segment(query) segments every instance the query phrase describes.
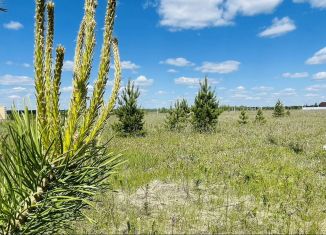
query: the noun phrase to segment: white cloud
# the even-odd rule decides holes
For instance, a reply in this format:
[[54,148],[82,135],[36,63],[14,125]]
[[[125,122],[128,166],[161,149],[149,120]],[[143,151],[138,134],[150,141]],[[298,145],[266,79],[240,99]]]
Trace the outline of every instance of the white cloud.
[[152,7],[157,7],[159,2],[158,0],[146,0],[144,4],[143,3],[143,8],[146,9]]
[[197,71],[200,71],[204,73],[216,73],[225,74],[234,72],[238,70],[241,63],[237,61],[236,61],[231,60],[220,63],[206,62],[205,61],[202,65],[202,66],[196,68]]
[[174,69],[170,69],[166,72],[173,73],[177,73],[178,71]]
[[194,29],[199,29],[209,27],[213,27],[229,25],[233,24],[233,20],[238,14],[248,16],[264,13],[271,13],[283,0],[261,0],[257,1],[249,0],[211,0],[207,1],[199,0],[160,0],[158,11],[161,18],[160,25],[167,27],[171,30]]
[[17,95],[11,95],[7,97],[11,98],[9,99],[15,99],[13,100],[17,99],[20,99],[21,97]]
[[310,3],[311,6],[315,8],[326,8],[326,0],[293,0],[294,3],[306,3],[304,2]]
[[279,92],[273,93],[274,96],[284,97],[285,96],[293,96],[297,95],[296,89],[292,88],[286,88],[284,89]]
[[304,78],[309,77],[309,73],[305,72],[301,72],[297,73],[284,73],[281,75],[285,78]]
[[11,30],[18,30],[23,28],[24,26],[19,22],[15,21],[11,21],[8,23],[3,24],[4,28]]
[[194,86],[199,85],[200,80],[198,78],[184,77],[185,76],[177,78],[175,80],[175,84],[179,85]]
[[235,91],[242,92],[243,92],[247,89],[243,86],[239,86],[235,88]]
[[64,92],[70,92],[74,89],[73,88],[72,86],[69,86],[61,88],[61,91]]
[[0,85],[33,85],[33,79],[27,76],[18,76],[9,74],[5,74],[5,75],[0,76]]
[[27,68],[31,67],[31,65],[27,63],[21,63],[23,64],[17,63],[13,63],[15,62],[9,60],[5,62],[5,64],[10,66],[14,65],[17,66],[21,66],[25,68]]
[[318,97],[320,95],[312,93],[309,93],[304,96],[309,97]]
[[182,67],[193,66],[194,64],[186,59],[181,57],[177,58],[170,58],[160,62],[162,64],[166,64],[178,67]]
[[326,47],[323,48],[317,52],[310,58],[306,61],[306,64],[314,65],[319,64],[325,64],[326,62]]
[[70,60],[66,60],[68,61],[64,61],[63,66],[63,71],[68,71],[72,72],[74,68],[74,62]]
[[159,95],[163,95],[167,94],[167,92],[162,90],[160,90],[155,94]]
[[13,90],[17,92],[22,92],[26,90],[26,88],[22,87],[14,87]]
[[326,88],[326,84],[316,84],[318,85],[313,85],[308,87],[307,86],[305,90],[310,91],[318,91],[325,90]]
[[274,17],[272,25],[260,33],[259,34],[260,37],[266,37],[273,38],[281,36],[295,30],[296,28],[296,26],[293,21],[289,17],[285,17],[281,19],[275,18]]
[[271,87],[264,86],[261,86],[257,87],[253,87],[252,90],[257,91],[263,92],[270,91],[271,91],[275,88]]
[[326,72],[321,72],[314,74],[313,79],[316,80],[326,80]]
[[138,69],[141,67],[139,66],[134,63],[130,61],[122,61],[121,64],[121,68],[124,70],[133,70],[133,71]]
[[142,75],[138,77],[134,80],[135,85],[138,86],[142,87],[146,86],[150,86],[152,85],[154,81],[153,79],[149,79],[143,75]]

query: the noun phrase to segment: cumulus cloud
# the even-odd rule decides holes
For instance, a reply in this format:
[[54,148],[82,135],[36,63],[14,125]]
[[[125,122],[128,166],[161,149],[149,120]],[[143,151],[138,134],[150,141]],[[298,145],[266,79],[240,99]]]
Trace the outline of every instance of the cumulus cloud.
[[33,79],[27,76],[20,76],[8,74],[7,74],[0,76],[0,85],[33,85]]
[[121,64],[121,68],[124,70],[133,70],[133,71],[138,69],[141,67],[139,66],[134,63],[130,61],[122,61]]
[[170,58],[160,62],[162,64],[173,65],[171,66],[182,67],[193,66],[194,64],[186,59],[181,57],[177,58]]
[[316,80],[326,80],[326,72],[321,72],[314,74],[313,79]]
[[143,75],[142,75],[138,77],[134,80],[134,83],[135,85],[140,87],[151,86],[153,84],[154,80],[152,79],[150,79]]
[[326,0],[293,0],[294,3],[310,3],[311,6],[315,8],[326,8]]
[[185,76],[181,77],[175,79],[175,84],[179,85],[194,86],[199,85],[200,80],[199,78],[185,77],[183,77]]
[[310,58],[306,61],[306,64],[312,65],[321,64],[325,64],[326,62],[326,47],[325,47],[321,49],[317,52]]
[[296,26],[294,22],[288,17],[281,18],[283,19],[274,18],[272,25],[260,33],[259,34],[260,37],[266,37],[273,38],[281,36],[286,34],[296,29]]
[[262,0],[258,1],[248,0],[211,0],[207,1],[199,0],[160,0],[158,8],[158,12],[161,18],[160,21],[160,25],[167,27],[171,30],[194,29],[200,29],[210,27],[224,26],[233,24],[234,18],[238,15],[252,16],[253,15],[265,13],[270,13],[284,0]]
[[234,72],[239,70],[240,62],[232,60],[228,60],[230,61],[221,62],[221,63],[208,62],[204,62],[202,65],[202,66],[196,68],[197,71],[201,71],[203,73],[214,73],[225,74]]
[[65,62],[64,60],[63,67],[63,71],[68,71],[72,72],[74,69],[74,62],[70,60],[66,60]]
[[[203,83],[203,79],[201,79],[194,77],[189,77],[181,76],[183,77],[179,77],[174,80],[176,85],[182,85],[190,87],[190,88],[194,88],[199,86],[202,81]],[[208,84],[211,85],[215,85],[220,83],[220,80],[216,79],[208,78]]]
[[304,78],[309,77],[309,73],[305,72],[300,72],[296,73],[284,73],[281,75],[285,78]]
[[20,22],[14,21],[10,21],[10,22],[3,24],[4,28],[11,30],[19,30],[23,28],[24,27]]

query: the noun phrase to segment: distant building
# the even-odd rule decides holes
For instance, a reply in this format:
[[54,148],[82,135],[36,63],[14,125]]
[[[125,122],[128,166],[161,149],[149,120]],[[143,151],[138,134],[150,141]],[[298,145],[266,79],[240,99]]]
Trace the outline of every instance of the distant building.
[[6,108],[2,106],[0,106],[0,121],[7,119],[6,118]]
[[319,107],[326,107],[326,102],[321,102],[319,105]]

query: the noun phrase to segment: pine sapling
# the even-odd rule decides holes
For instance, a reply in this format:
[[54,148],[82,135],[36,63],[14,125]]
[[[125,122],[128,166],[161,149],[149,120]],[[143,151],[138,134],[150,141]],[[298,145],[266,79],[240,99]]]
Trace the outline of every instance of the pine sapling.
[[243,109],[240,114],[238,122],[240,124],[247,124],[249,122],[249,118],[246,111]]
[[133,82],[129,81],[127,85],[118,99],[118,104],[119,106],[115,112],[119,120],[119,122],[113,125],[113,129],[117,132],[123,136],[141,136],[145,135],[144,126],[144,111],[138,106],[137,102],[140,95],[139,87],[136,88]]
[[284,117],[285,115],[285,110],[284,106],[280,100],[279,99],[275,105],[273,115],[273,117]]
[[182,101],[177,100],[174,105],[174,108],[171,107],[169,111],[168,112],[165,122],[165,124],[166,128],[173,131],[174,130],[180,131],[180,130],[184,129],[187,125],[190,113],[190,109],[185,99],[180,100]]
[[259,123],[263,124],[266,123],[266,120],[263,113],[262,109],[258,109],[255,119],[255,123]]
[[200,82],[200,88],[196,97],[195,102],[192,108],[192,123],[193,127],[196,131],[203,132],[210,132],[215,130],[219,115],[221,114],[221,109],[219,109],[219,103],[214,92],[208,84],[207,76],[201,84]]

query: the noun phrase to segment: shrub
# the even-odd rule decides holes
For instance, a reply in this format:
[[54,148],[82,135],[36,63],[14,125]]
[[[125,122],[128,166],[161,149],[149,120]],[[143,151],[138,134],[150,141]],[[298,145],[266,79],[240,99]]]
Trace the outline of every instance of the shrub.
[[239,117],[238,123],[241,124],[247,124],[248,122],[249,117],[248,116],[246,111],[244,110],[242,110]]
[[192,119],[192,123],[195,130],[201,132],[209,132],[215,130],[219,115],[221,114],[221,110],[219,108],[219,104],[217,100],[216,96],[214,92],[208,84],[207,76],[201,84],[200,82],[200,88],[196,97],[195,102],[192,108],[193,115]]
[[182,99],[180,102],[178,99],[174,105],[174,108],[171,107],[167,115],[165,122],[165,126],[170,130],[176,130],[180,131],[180,130],[185,128],[187,125],[190,112],[190,109],[185,99]]
[[273,115],[273,117],[284,117],[285,115],[285,110],[284,106],[280,100],[279,99],[275,105]]
[[[95,43],[95,10],[98,3],[94,0],[85,0],[85,14],[81,24],[76,47],[72,97],[67,116],[64,123],[60,117],[59,104],[61,74],[64,60],[64,50],[62,46],[57,46],[55,64],[52,69],[52,58],[54,27],[54,5],[51,1],[46,4],[44,0],[36,0],[35,46],[34,57],[36,98],[37,102],[36,117],[35,119],[26,108],[24,114],[13,111],[13,119],[8,128],[8,134],[2,141],[0,152],[0,234],[47,234],[57,233],[63,228],[69,227],[70,222],[83,216],[81,210],[90,206],[96,192],[108,188],[107,179],[113,172],[113,168],[119,164],[118,156],[114,156],[107,151],[107,144],[97,143],[97,138],[114,106],[119,89],[121,76],[121,71],[117,40],[112,35],[115,16],[116,0],[108,1],[105,20],[104,35],[98,75],[89,104],[87,104],[87,85],[90,77]],[[103,98],[110,68],[111,50],[112,48],[115,64],[115,81],[109,102],[104,104]],[[47,22],[46,38],[45,34],[45,22]],[[45,20],[45,11],[47,11],[47,20]]]
[[119,122],[113,125],[113,129],[117,132],[123,136],[133,135],[136,136],[142,136],[145,134],[144,127],[144,111],[139,108],[137,102],[138,97],[139,99],[140,93],[139,88],[136,88],[133,82],[129,81],[118,100],[119,107],[117,108],[116,112]]
[[266,123],[266,120],[263,113],[262,109],[258,109],[255,119],[256,124],[257,123],[262,123],[260,124]]

